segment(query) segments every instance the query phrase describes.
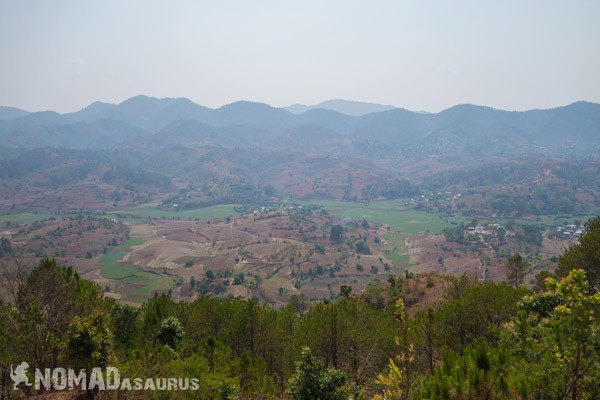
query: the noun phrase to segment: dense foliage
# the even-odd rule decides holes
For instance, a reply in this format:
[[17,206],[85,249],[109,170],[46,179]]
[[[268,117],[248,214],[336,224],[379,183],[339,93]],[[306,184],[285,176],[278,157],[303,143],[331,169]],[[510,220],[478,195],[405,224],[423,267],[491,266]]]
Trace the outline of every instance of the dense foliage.
[[581,238],[579,244],[568,249],[559,259],[559,274],[566,275],[570,270],[579,268],[585,270],[590,286],[596,291],[600,291],[600,216],[590,220],[586,224],[587,234]]

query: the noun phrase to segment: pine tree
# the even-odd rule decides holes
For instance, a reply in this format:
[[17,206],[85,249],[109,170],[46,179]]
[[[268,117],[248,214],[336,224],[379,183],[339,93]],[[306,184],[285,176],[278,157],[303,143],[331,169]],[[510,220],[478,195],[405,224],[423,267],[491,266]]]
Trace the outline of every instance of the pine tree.
[[529,269],[529,265],[523,258],[519,253],[514,253],[509,259],[505,267],[508,269],[508,275],[507,277],[509,284],[513,285],[515,288],[523,284],[524,279],[526,274]]

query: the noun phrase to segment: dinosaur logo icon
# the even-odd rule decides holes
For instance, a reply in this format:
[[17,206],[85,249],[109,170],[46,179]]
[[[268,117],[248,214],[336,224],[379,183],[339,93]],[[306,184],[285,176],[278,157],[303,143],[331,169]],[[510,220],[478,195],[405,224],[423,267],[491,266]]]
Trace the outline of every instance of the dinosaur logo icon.
[[10,376],[14,383],[13,388],[14,390],[18,390],[18,385],[23,383],[27,386],[31,386],[31,383],[29,383],[29,379],[26,373],[27,369],[29,368],[29,364],[27,362],[23,362],[13,369],[12,363],[10,369]]

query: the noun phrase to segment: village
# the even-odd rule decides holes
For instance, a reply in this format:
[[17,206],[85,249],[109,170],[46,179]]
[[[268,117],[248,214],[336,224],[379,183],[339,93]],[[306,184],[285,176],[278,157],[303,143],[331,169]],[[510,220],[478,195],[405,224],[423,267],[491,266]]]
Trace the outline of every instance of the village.
[[561,236],[565,238],[578,238],[583,235],[587,233],[586,227],[579,224],[568,224],[568,225],[556,227],[556,234]]

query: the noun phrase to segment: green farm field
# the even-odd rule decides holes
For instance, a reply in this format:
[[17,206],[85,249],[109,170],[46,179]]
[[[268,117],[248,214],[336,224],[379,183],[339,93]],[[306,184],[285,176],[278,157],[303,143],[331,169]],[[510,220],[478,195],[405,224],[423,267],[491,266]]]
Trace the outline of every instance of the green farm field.
[[132,237],[112,250],[113,251],[102,256],[102,276],[106,278],[114,280],[121,284],[128,284],[136,286],[134,290],[125,294],[126,299],[135,302],[139,302],[148,298],[153,291],[164,291],[173,287],[174,283],[173,277],[154,272],[141,270],[129,262],[119,262],[129,251],[134,246],[139,245],[144,243],[144,239],[139,237]]
[[471,220],[461,216],[446,217],[441,214],[414,210],[406,206],[404,200],[388,200],[370,203],[362,203],[324,200],[307,202],[304,204],[313,204],[322,206],[329,212],[337,216],[353,218],[358,220],[365,219],[370,222],[389,225],[390,230],[385,236],[387,243],[383,248],[388,258],[395,264],[409,264],[409,256],[405,241],[408,236],[423,233],[439,233],[445,228],[454,224]]
[[63,218],[74,217],[78,215],[77,213],[45,213],[23,212],[12,214],[6,214],[0,215],[0,221],[3,222],[20,223],[24,223],[28,224],[33,222],[47,220],[51,218]]
[[[198,219],[203,220],[223,218],[237,214],[234,209],[235,205],[220,205],[216,206],[187,210],[177,211],[164,210],[154,207],[149,207],[129,208],[117,211],[84,213],[83,216],[92,216],[96,218],[112,218],[118,215],[122,215],[126,217],[125,219],[137,219],[141,218],[156,219],[164,218],[169,219]],[[83,214],[76,212],[20,212],[12,214],[0,214],[0,222],[29,223],[46,220],[53,218],[63,218],[76,217]]]

